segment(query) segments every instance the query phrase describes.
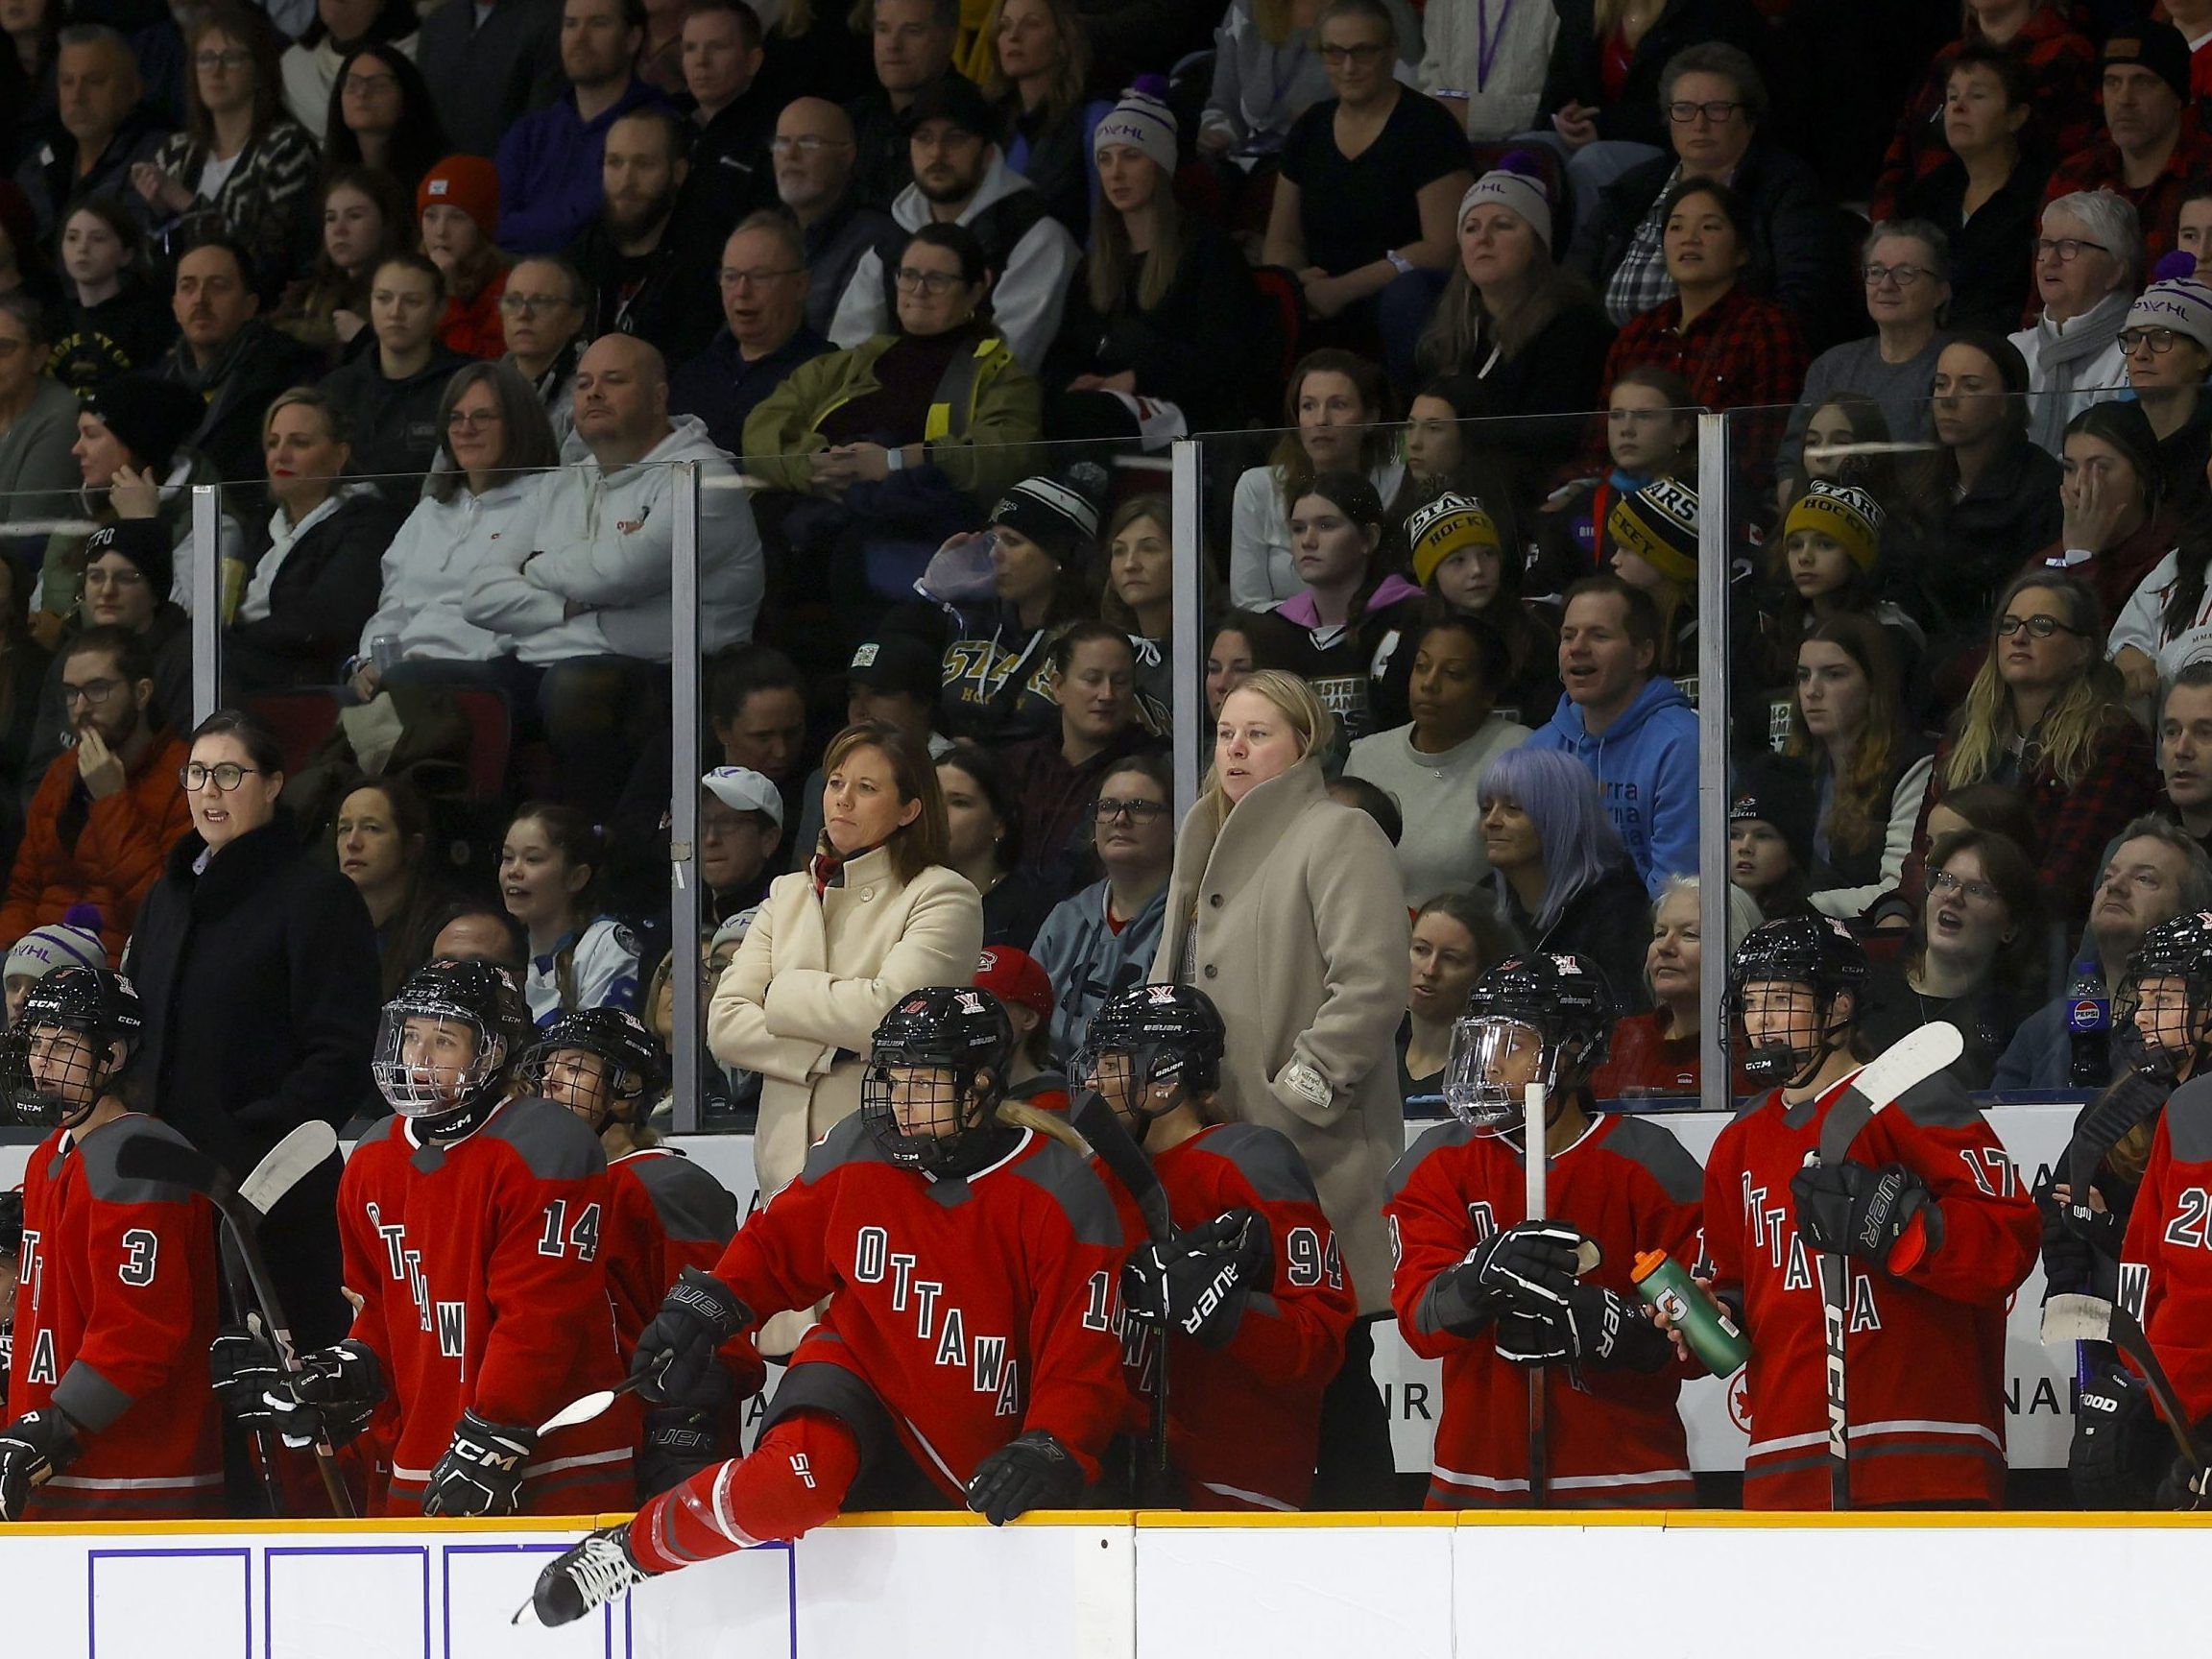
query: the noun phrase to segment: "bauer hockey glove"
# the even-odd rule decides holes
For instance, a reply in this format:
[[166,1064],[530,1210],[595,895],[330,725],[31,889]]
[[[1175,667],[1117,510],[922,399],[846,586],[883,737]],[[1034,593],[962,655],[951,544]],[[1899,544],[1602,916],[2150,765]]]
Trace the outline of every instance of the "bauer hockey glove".
[[60,1409],[52,1407],[26,1413],[0,1431],[0,1523],[22,1521],[32,1490],[74,1462],[83,1450],[72,1422]]
[[968,1507],[998,1527],[1035,1508],[1063,1508],[1073,1504],[1082,1494],[1086,1477],[1070,1451],[1046,1431],[1030,1431],[982,1458],[966,1486]]
[[1595,1369],[1629,1369],[1652,1373],[1672,1358],[1671,1344],[1644,1310],[1606,1287],[1573,1284],[1556,1307],[1540,1310],[1522,1300],[1499,1312],[1494,1345],[1501,1358],[1521,1365],[1583,1364]]
[[348,1443],[362,1431],[386,1391],[379,1362],[373,1351],[358,1341],[349,1340],[301,1356],[301,1371],[277,1376],[276,1385],[263,1394],[272,1421],[288,1449],[304,1450],[325,1437],[333,1447]]
[[537,1434],[533,1429],[491,1424],[465,1409],[448,1449],[433,1469],[421,1503],[424,1516],[510,1516],[518,1512],[524,1466],[537,1448]]
[[1808,1166],[1792,1177],[1791,1185],[1796,1200],[1796,1224],[1807,1244],[1819,1252],[1856,1257],[1895,1274],[1910,1270],[1927,1253],[1934,1217],[1932,1193],[1919,1177],[1896,1162],[1877,1168],[1849,1159],[1834,1166]]
[[1247,1290],[1265,1290],[1271,1283],[1271,1247],[1265,1221],[1247,1207],[1227,1212],[1205,1225],[1178,1232],[1166,1247],[1146,1240],[1132,1251],[1121,1271],[1121,1294],[1126,1310],[1134,1318],[1158,1328],[1170,1326],[1213,1348],[1224,1347],[1235,1334]]
[[658,1313],[640,1334],[631,1361],[630,1376],[642,1379],[637,1391],[646,1403],[658,1406],[693,1400],[711,1385],[710,1374],[718,1365],[715,1350],[754,1321],[754,1314],[727,1285],[709,1272],[687,1265],[665,1297]]

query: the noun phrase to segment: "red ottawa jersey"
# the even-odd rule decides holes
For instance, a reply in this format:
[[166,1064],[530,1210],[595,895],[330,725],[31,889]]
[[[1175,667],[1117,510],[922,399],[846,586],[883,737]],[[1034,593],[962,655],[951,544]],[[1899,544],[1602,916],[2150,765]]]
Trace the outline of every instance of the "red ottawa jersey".
[[[1531,1372],[1498,1356],[1493,1324],[1464,1337],[1444,1328],[1437,1299],[1449,1274],[1488,1236],[1527,1219],[1525,1164],[1518,1145],[1451,1121],[1429,1130],[1400,1160],[1386,1183],[1384,1208],[1395,1254],[1392,1301],[1405,1338],[1416,1354],[1443,1361],[1443,1397],[1427,1503],[1430,1508],[1508,1507],[1529,1502],[1527,1407]],[[1671,1364],[1656,1373],[1566,1366],[1543,1367],[1550,1463],[1548,1497],[1556,1506],[1682,1506],[1696,1501],[1677,1398],[1685,1368]],[[1688,1265],[1700,1260],[1700,1172],[1693,1156],[1671,1133],[1638,1118],[1601,1113],[1574,1143],[1551,1155],[1545,1208],[1599,1244],[1601,1262],[1585,1280],[1639,1304],[1630,1275],[1638,1252],[1662,1249]]]
[[[623,1377],[602,1244],[611,1188],[600,1142],[574,1113],[537,1098],[503,1102],[476,1131],[446,1146],[424,1144],[407,1118],[390,1118],[364,1137],[346,1167],[338,1201],[348,1286],[364,1298],[350,1334],[377,1353],[397,1415],[386,1513],[418,1515],[430,1472],[448,1448],[464,1409],[493,1425],[533,1428],[583,1394],[613,1387]],[[627,1396],[601,1417],[546,1437],[526,1468],[520,1512],[569,1515],[627,1508],[635,1503],[634,1454],[640,1429],[634,1401]]]
[[217,1517],[225,1513],[218,1407],[210,1385],[208,1355],[218,1328],[216,1214],[207,1200],[173,1184],[125,1180],[114,1167],[119,1143],[138,1134],[184,1144],[176,1130],[146,1116],[127,1115],[96,1128],[80,1142],[59,1131],[32,1152],[24,1179],[24,1229],[9,1398],[11,1416],[57,1407],[77,1425],[84,1455],[34,1493],[26,1516],[33,1521],[134,1521]]
[[[2005,1481],[2005,1322],[2008,1299],[2037,1262],[2039,1216],[2003,1145],[1956,1080],[1942,1073],[1908,1091],[1860,1131],[1848,1156],[1870,1166],[1902,1164],[1929,1187],[1928,1250],[1902,1277],[1849,1258],[1845,1361],[1851,1491],[1855,1505],[1999,1503]],[[1771,1091],[1722,1130],[1707,1165],[1704,1202],[1706,1238],[1718,1293],[1742,1299],[1750,1352],[1745,1380],[1751,1421],[1743,1497],[1746,1509],[1825,1509],[1830,1506],[1824,1314],[1816,1255],[1799,1238],[1791,1180],[1817,1147],[1821,1123],[1849,1079],[1791,1107]]]
[[[687,1266],[710,1272],[736,1231],[740,1218],[735,1198],[713,1175],[674,1147],[655,1146],[627,1153],[609,1164],[610,1208],[604,1241],[609,1284],[622,1357],[626,1364],[645,1325],[657,1314],[666,1293]],[[741,1334],[718,1351],[740,1400],[758,1392],[766,1371],[750,1337]]]
[[2119,1278],[2120,1301],[2137,1313],[2142,1329],[2194,1423],[2212,1411],[2212,1075],[2184,1082],[2170,1097],[2157,1123],[2149,1161],[2128,1219]]
[[1027,1431],[1047,1431],[1074,1454],[1089,1479],[1098,1479],[1098,1457],[1120,1421],[1126,1401],[1113,1317],[1124,1239],[1111,1199],[1081,1155],[1026,1129],[1004,1156],[970,1177],[934,1179],[891,1164],[854,1114],[812,1146],[801,1174],[743,1225],[714,1270],[759,1317],[829,1302],[793,1355],[793,1371],[815,1361],[852,1372],[880,1399],[915,1464],[955,1503],[980,1459]]
[[[1195,1510],[1296,1510],[1306,1503],[1314,1478],[1322,1394],[1342,1364],[1346,1334],[1357,1313],[1357,1302],[1310,1172],[1290,1140],[1274,1130],[1247,1123],[1214,1125],[1151,1158],[1178,1230],[1202,1226],[1230,1210],[1246,1207],[1265,1218],[1272,1249],[1272,1290],[1246,1297],[1232,1333],[1218,1348],[1178,1333],[1169,1350],[1168,1441],[1170,1463],[1183,1481],[1185,1504]],[[1121,1318],[1123,1367],[1136,1407],[1123,1426],[1143,1434],[1158,1338],[1156,1328]],[[1135,1200],[1100,1166],[1100,1177],[1114,1197],[1125,1236],[1134,1243],[1146,1236]]]

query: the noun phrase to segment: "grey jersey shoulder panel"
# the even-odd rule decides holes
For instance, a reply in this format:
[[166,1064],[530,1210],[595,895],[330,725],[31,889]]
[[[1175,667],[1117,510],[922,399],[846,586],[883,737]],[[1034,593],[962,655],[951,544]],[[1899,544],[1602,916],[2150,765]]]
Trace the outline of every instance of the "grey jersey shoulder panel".
[[480,1132],[487,1139],[504,1142],[513,1147],[533,1176],[543,1181],[578,1180],[605,1174],[606,1161],[602,1144],[583,1119],[569,1110],[541,1099],[521,1096],[507,1103]]
[[2176,1162],[2195,1164],[2212,1161],[2212,1073],[2183,1082],[2169,1097],[2164,1109],[2171,1154]]
[[856,1163],[890,1163],[867,1129],[859,1113],[854,1113],[842,1119],[808,1149],[798,1181],[813,1185],[843,1165]]
[[1313,1178],[1292,1141],[1274,1128],[1237,1121],[1217,1128],[1204,1138],[1200,1146],[1229,1161],[1245,1178],[1259,1197],[1269,1202],[1301,1202],[1318,1207],[1319,1199]]
[[1694,1204],[1702,1201],[1704,1170],[1681,1141],[1670,1131],[1650,1121],[1631,1116],[1618,1118],[1603,1143],[1605,1149],[1636,1163],[1650,1174],[1667,1195],[1677,1203]]
[[1474,1129],[1469,1125],[1455,1119],[1436,1124],[1424,1133],[1400,1156],[1386,1176],[1383,1197],[1385,1202],[1396,1197],[1410,1178],[1413,1170],[1428,1157],[1441,1148],[1465,1144],[1472,1137]]
[[1937,1072],[1903,1093],[1894,1103],[1914,1123],[1926,1128],[1952,1129],[1965,1127],[1980,1120],[1980,1115],[1967,1091],[1953,1073],[1946,1070]]
[[685,1241],[706,1241],[726,1244],[738,1228],[739,1216],[735,1197],[712,1175],[681,1153],[637,1158],[627,1164],[652,1200],[662,1228],[670,1238]]
[[127,1179],[116,1171],[118,1149],[125,1141],[143,1136],[190,1149],[187,1139],[168,1123],[147,1117],[135,1116],[111,1122],[75,1145],[82,1161],[88,1194],[101,1202],[118,1204],[179,1203],[189,1201],[193,1194],[185,1186],[166,1181]]
[[1118,1215],[1107,1190],[1087,1160],[1056,1141],[1038,1136],[1039,1149],[1007,1172],[1043,1190],[1059,1206],[1078,1242],[1118,1249],[1125,1241]]

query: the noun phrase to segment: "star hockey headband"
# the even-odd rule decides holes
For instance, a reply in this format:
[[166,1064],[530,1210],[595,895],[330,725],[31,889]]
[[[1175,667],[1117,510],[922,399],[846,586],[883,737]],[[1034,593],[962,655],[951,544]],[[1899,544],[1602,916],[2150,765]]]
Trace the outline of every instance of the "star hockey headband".
[[1470,546],[1485,546],[1503,552],[1503,541],[1495,521],[1479,499],[1469,495],[1447,493],[1421,507],[1408,520],[1407,533],[1411,545],[1411,562],[1416,583],[1425,588],[1438,566],[1451,555]]
[[1609,513],[1606,528],[1616,545],[1641,557],[1663,576],[1687,585],[1696,580],[1698,542],[1698,497],[1695,492],[1675,479],[1659,478],[1620,500]]
[[1862,489],[1815,481],[1791,507],[1784,524],[1784,540],[1802,530],[1827,536],[1844,548],[1861,570],[1870,572],[1876,565],[1886,515],[1874,499]]

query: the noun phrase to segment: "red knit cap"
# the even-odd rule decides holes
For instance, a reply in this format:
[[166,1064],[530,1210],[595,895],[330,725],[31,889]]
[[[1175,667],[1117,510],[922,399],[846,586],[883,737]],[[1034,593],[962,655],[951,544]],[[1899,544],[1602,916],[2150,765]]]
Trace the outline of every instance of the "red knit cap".
[[498,227],[499,180],[493,162],[481,156],[464,154],[447,156],[424,175],[417,189],[417,218],[433,203],[456,206],[468,213],[487,241],[496,237]]

